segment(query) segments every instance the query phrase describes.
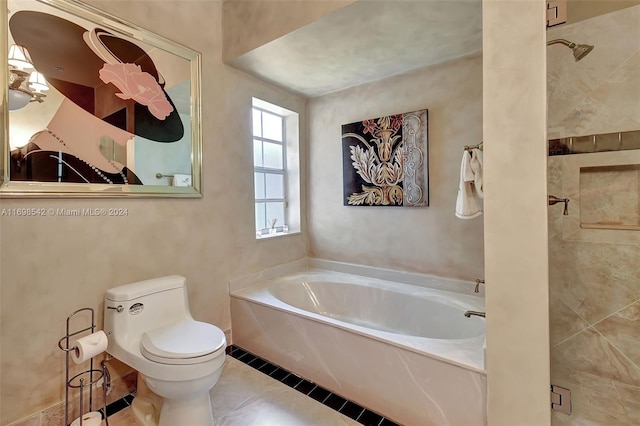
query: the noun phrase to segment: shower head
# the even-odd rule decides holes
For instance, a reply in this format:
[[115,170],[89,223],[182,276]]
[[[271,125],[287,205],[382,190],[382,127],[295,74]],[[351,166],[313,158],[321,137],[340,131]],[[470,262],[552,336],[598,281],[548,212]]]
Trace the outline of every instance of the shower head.
[[583,58],[589,53],[593,50],[594,46],[582,44],[579,44],[572,48],[575,61],[579,61]]
[[548,42],[547,41],[547,45],[556,44],[562,44],[572,49],[575,61],[579,61],[585,57],[589,53],[593,50],[594,46],[590,45],[582,44],[577,44],[564,39],[556,39]]

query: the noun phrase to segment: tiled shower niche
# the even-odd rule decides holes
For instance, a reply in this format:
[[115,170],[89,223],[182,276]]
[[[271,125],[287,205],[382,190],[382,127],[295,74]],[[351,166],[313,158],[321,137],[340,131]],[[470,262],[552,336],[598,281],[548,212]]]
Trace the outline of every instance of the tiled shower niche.
[[564,241],[579,241],[596,243],[631,244],[640,246],[640,217],[640,149],[636,150],[612,151],[573,155],[549,156],[548,193],[563,198],[569,198],[568,215],[563,215],[563,209],[553,206],[549,207],[551,226],[559,231]]
[[581,167],[579,172],[580,212],[580,228],[587,229],[634,230],[640,230],[640,163],[630,165],[619,165],[588,167]]

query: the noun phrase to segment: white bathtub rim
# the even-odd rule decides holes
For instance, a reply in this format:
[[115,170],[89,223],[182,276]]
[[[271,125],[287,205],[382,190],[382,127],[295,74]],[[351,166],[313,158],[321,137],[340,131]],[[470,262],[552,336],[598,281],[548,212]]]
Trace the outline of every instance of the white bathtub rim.
[[257,284],[266,280],[269,280],[308,269],[309,265],[309,258],[305,257],[300,259],[287,263],[274,266],[263,270],[257,273],[254,273],[230,279],[227,283],[229,293],[232,294],[237,291]]
[[227,284],[230,294],[243,289],[265,281],[288,275],[293,273],[316,269],[356,275],[426,288],[431,288],[454,293],[463,294],[483,299],[485,294],[484,285],[479,286],[479,292],[475,294],[474,289],[476,285],[473,281],[416,272],[411,272],[394,269],[384,268],[316,258],[305,257],[288,263],[276,265],[265,269],[257,273],[253,273],[230,279]]
[[[365,286],[364,284],[352,281],[363,277],[318,269],[313,269],[265,281],[231,293],[232,297],[287,313],[296,315],[320,323],[334,326],[343,330],[369,338],[450,364],[485,375],[484,360],[476,358],[484,356],[483,346],[485,341],[485,336],[481,336],[463,339],[440,339],[412,336],[404,336],[399,334],[375,330],[307,311],[285,303],[270,293],[268,287],[276,281],[289,280],[295,285],[297,277],[309,275],[329,275],[336,282],[346,282]],[[440,290],[415,286],[366,277],[367,285],[388,289],[389,285],[417,295],[422,295],[446,297],[447,296],[462,299],[466,302],[455,307],[462,309],[484,310],[484,300],[472,296]],[[411,342],[418,342],[421,344],[413,346]]]
[[[332,270],[328,270],[320,268],[310,267],[311,268],[296,271],[283,276],[271,277],[240,289],[230,292],[231,295],[238,295],[247,294],[264,289],[275,282],[289,281],[295,284],[299,276],[304,276],[308,275],[313,276],[318,275],[331,277],[330,281],[340,283],[346,283],[364,286],[361,280],[366,279],[366,286],[382,289],[389,289],[390,286],[396,289],[401,289],[403,294],[410,294],[416,296],[433,296],[438,299],[442,298],[446,300],[445,304],[466,310],[485,310],[484,298],[473,295],[462,293],[441,288],[436,288],[405,283],[386,279],[341,272]],[[464,302],[458,304],[450,302],[457,300]]]
[[423,273],[406,271],[394,269],[349,263],[317,258],[308,258],[307,269],[312,270],[316,269],[356,275],[425,288],[429,288],[466,295],[484,299],[484,286],[480,285],[476,294],[474,290],[477,283],[472,281]]

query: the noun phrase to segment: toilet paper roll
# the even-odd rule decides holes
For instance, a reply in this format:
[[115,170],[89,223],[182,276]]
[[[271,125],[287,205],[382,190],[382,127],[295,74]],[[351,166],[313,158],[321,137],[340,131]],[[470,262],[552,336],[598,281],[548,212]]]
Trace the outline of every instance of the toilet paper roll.
[[[102,423],[102,415],[98,412],[90,412],[82,415],[82,426],[100,426]],[[74,420],[71,424],[71,426],[80,426],[80,417]]]
[[103,352],[107,349],[108,343],[106,334],[101,330],[73,341],[71,345],[74,349],[71,353],[72,360],[77,364],[84,362]]

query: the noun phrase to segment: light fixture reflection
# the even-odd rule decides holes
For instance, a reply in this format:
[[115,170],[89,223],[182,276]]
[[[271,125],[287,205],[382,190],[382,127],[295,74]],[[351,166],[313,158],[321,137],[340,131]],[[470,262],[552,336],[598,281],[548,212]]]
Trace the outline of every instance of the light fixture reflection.
[[27,50],[24,46],[14,44],[10,47],[8,56],[9,72],[9,110],[16,110],[24,107],[31,102],[43,102],[46,95],[42,92],[49,89],[45,77],[34,68]]
[[30,76],[29,80],[29,84],[33,90],[39,93],[43,91],[49,90],[45,77],[41,73],[37,71],[33,71]]
[[29,69],[33,68],[27,49],[23,46],[13,44],[9,50],[8,60],[8,64],[21,70]]

